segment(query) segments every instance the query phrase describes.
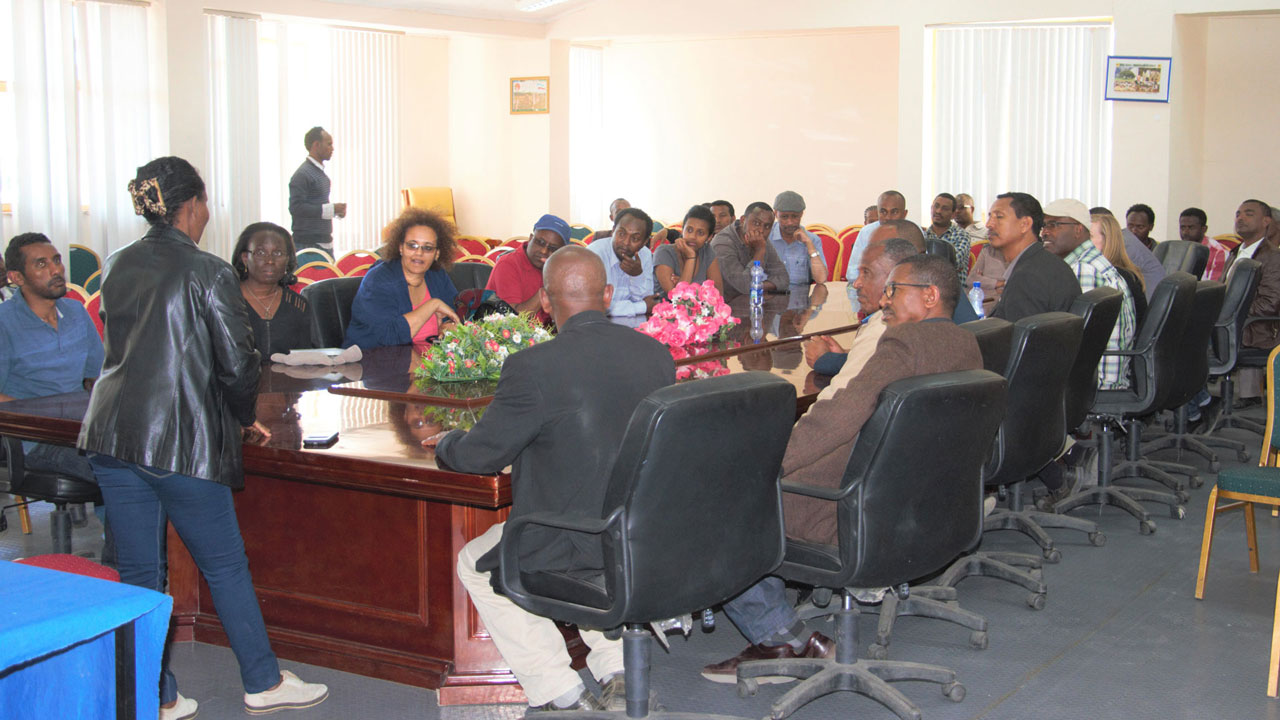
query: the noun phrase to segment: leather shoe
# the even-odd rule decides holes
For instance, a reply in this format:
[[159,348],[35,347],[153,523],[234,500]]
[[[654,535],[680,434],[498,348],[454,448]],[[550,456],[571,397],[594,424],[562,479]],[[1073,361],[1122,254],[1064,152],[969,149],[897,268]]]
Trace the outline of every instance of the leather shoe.
[[[702,673],[703,677],[714,682],[737,683],[737,668],[741,663],[758,660],[796,659],[803,658],[833,658],[835,654],[835,642],[819,632],[814,631],[811,635],[802,650],[798,653],[788,644],[778,646],[758,645],[751,645],[737,655],[724,661],[704,667]],[[756,677],[756,681],[763,684],[789,682],[797,678],[783,676]]]

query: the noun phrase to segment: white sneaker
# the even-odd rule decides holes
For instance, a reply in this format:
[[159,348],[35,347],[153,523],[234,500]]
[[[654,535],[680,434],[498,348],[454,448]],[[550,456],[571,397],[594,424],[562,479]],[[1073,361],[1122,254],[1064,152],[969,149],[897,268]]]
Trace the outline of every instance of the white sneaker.
[[198,704],[195,700],[183,697],[180,693],[177,696],[175,705],[170,708],[161,707],[159,713],[159,720],[188,720],[197,716],[198,710]]
[[252,694],[246,693],[243,698],[246,712],[257,715],[272,713],[284,709],[301,709],[318,705],[328,697],[328,688],[325,684],[305,683],[290,671],[286,670],[281,672],[282,683],[274,689]]
[[996,509],[997,499],[995,495],[989,495],[984,498],[983,504],[984,517],[988,516]]

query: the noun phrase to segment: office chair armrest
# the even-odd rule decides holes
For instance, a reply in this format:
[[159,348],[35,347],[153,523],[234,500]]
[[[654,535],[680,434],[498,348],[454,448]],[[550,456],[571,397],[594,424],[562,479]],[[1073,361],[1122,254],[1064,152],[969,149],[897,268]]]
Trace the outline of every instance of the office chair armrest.
[[859,483],[855,482],[840,488],[830,488],[794,483],[781,483],[782,492],[832,501],[838,501],[848,496]]
[[1266,321],[1280,322],[1280,317],[1276,316],[1251,316],[1246,318],[1242,328],[1246,328],[1250,325],[1256,322],[1268,322]]
[[1138,350],[1134,349],[1126,350],[1112,350],[1108,349],[1103,352],[1103,356],[1125,356],[1134,357],[1144,355],[1147,350]]

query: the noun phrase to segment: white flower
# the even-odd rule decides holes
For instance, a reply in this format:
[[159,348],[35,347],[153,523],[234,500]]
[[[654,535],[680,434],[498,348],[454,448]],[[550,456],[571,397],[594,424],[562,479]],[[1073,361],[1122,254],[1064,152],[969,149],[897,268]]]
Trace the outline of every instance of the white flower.
[[518,343],[522,342],[522,337],[521,333],[517,332],[513,334],[511,339],[514,343]]

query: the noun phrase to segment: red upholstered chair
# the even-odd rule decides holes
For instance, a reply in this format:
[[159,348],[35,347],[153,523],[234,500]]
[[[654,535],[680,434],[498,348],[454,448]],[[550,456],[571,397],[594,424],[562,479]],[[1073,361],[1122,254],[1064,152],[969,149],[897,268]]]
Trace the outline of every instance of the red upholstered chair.
[[970,244],[970,249],[967,269],[971,269],[987,243],[986,239]]
[[847,226],[839,231],[836,235],[837,239],[841,241],[846,247],[851,247],[852,243],[863,226],[859,224]]
[[490,248],[486,240],[477,236],[460,236],[456,238],[456,242],[461,249],[467,254],[472,255],[482,255],[487,252]]
[[85,302],[85,308],[94,324],[101,339],[104,335],[104,327],[100,312],[101,308],[101,299],[100,292],[94,292]]
[[810,230],[819,237],[822,245],[822,253],[829,272],[829,279],[833,281],[843,280],[844,276],[838,273],[839,260],[843,250],[843,245],[831,232]]
[[[350,252],[338,259],[335,264],[342,276],[353,276],[353,272],[359,270],[367,271],[368,268],[378,260],[377,256],[367,251],[360,250]],[[365,273],[361,272],[358,274],[362,275]]]
[[296,252],[299,267],[305,266],[314,262],[321,262],[329,264],[333,264],[335,259],[327,252],[318,248],[305,248]]
[[92,293],[88,292],[84,287],[68,282],[66,286],[67,291],[66,296],[79,302],[83,305],[86,304]]
[[841,280],[848,280],[848,266],[850,261],[851,253],[856,237],[856,232],[851,235],[839,236],[837,238],[840,243],[840,253],[839,258],[834,269],[832,269],[834,279]]
[[838,232],[830,226],[822,223],[813,223],[806,226],[806,230],[818,234],[826,233],[834,237],[838,237]]
[[346,277],[362,277],[367,274],[372,265],[373,264],[365,264],[353,268],[343,276]]
[[485,253],[484,257],[494,261],[503,255],[516,249],[515,246],[503,245],[492,249]]
[[503,241],[495,247],[514,247],[527,240],[529,236],[513,236]]
[[1241,238],[1237,235],[1233,233],[1214,236],[1212,238],[1227,248],[1228,252],[1233,252],[1242,242]]
[[465,262],[471,262],[485,264],[491,266],[491,267],[495,265],[495,260],[491,258],[481,255],[464,255],[454,260],[455,264]]
[[90,560],[75,555],[55,553],[56,554],[44,554],[15,560],[16,563],[76,574],[116,582],[120,581],[119,573],[111,568]]
[[303,287],[315,282],[326,279],[342,277],[343,273],[335,265],[325,262],[311,262],[298,268],[295,272],[299,281],[292,286],[295,292],[300,292]]

